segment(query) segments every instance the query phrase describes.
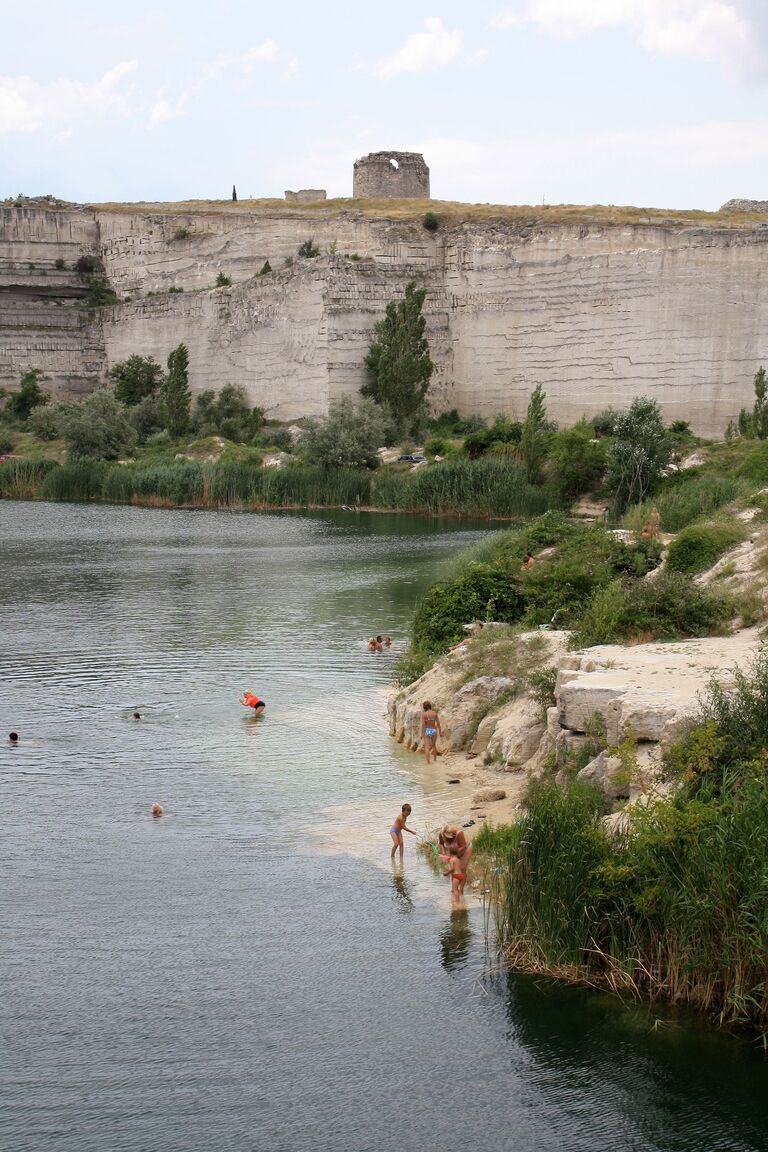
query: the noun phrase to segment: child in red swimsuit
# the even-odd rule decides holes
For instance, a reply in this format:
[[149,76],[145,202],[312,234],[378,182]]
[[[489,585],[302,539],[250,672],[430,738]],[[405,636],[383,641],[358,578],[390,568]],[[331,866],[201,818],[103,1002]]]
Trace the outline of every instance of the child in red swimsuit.
[[448,858],[449,870],[443,874],[451,876],[452,884],[452,895],[455,899],[459,899],[463,896],[466,879],[466,875],[462,870],[461,862],[458,856],[452,855]]

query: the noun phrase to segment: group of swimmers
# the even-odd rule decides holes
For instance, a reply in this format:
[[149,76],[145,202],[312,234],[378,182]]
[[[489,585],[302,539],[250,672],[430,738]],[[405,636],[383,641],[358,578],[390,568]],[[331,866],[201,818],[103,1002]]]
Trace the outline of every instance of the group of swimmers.
[[[467,869],[472,853],[472,847],[462,829],[450,824],[443,826],[438,835],[438,857],[445,867],[442,875],[451,877],[452,896],[456,899],[463,897],[466,881]],[[398,852],[402,865],[404,853],[403,831],[415,835],[415,831],[407,825],[407,821],[412,811],[412,805],[405,803],[395,818],[389,830],[392,841],[391,858],[393,863]]]
[[392,638],[389,636],[385,636],[377,635],[377,636],[369,638],[367,646],[369,651],[382,651],[385,647],[388,648],[392,645]]

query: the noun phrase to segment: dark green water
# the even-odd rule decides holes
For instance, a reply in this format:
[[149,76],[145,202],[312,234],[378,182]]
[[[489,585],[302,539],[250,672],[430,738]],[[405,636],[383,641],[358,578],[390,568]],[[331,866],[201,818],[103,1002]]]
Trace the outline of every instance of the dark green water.
[[[464,525],[379,516],[263,516],[0,503],[0,786],[2,790],[2,1022],[0,1144],[14,1152],[241,1152],[374,1152],[392,1147],[417,1152],[446,1147],[531,1151],[768,1149],[768,1065],[757,1051],[728,1037],[599,995],[501,974],[485,944],[480,906],[451,912],[444,886],[409,849],[402,876],[389,870],[387,825],[403,800],[411,800],[417,829],[433,827],[450,803],[450,787],[388,741],[382,711],[394,654],[368,654],[364,638],[373,631],[390,631],[401,644],[416,595],[452,553],[478,536]],[[250,687],[269,701],[266,717],[254,723],[236,701]],[[154,799],[167,808],[160,822],[147,814]],[[12,727],[22,734],[18,749],[3,738]]]

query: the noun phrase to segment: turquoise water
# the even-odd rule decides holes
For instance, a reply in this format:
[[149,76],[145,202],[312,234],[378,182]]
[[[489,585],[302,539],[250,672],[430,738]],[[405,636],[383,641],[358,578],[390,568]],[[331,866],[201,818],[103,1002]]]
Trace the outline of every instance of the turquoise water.
[[[371,1152],[394,1145],[409,1152],[456,1144],[495,1151],[768,1149],[767,1063],[757,1050],[691,1022],[596,994],[503,974],[484,937],[480,904],[452,911],[445,887],[408,846],[403,874],[390,870],[387,826],[404,799],[413,803],[415,827],[427,831],[453,803],[450,786],[389,740],[384,719],[385,693],[418,591],[485,528],[393,516],[261,515],[0,503],[0,782],[3,804],[2,876],[3,1044],[0,1138],[13,1152],[272,1151]],[[254,721],[236,701],[246,687],[268,700],[266,716]],[[378,630],[395,636],[395,652],[368,654],[364,638]],[[160,822],[148,816],[154,799],[167,809]],[[14,727],[23,737],[15,749],[3,737]]]

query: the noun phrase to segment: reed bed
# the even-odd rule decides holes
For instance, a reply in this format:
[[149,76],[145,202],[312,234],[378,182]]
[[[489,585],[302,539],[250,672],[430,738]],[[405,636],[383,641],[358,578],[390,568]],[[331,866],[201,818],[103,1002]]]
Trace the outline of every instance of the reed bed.
[[270,508],[319,507],[366,507],[435,515],[448,514],[527,519],[546,510],[555,498],[546,490],[527,484],[521,467],[499,461],[452,461],[413,473],[383,472],[374,473],[359,469],[328,469],[296,463],[280,469],[264,468],[249,460],[225,460],[214,464],[188,460],[149,464],[119,464],[76,459],[60,467],[49,462],[37,470],[25,461],[16,462],[4,481],[0,474],[0,496],[22,491],[25,497],[61,501],[97,501],[168,506]]
[[602,797],[592,787],[575,780],[565,791],[550,781],[533,787],[527,813],[512,827],[482,830],[475,842],[477,856],[483,859],[495,925],[511,962],[523,969],[639,995],[663,998],[699,1009],[721,1024],[768,1028],[768,781],[755,777],[730,793],[701,791],[694,800],[681,795],[632,810],[625,833],[612,837],[602,822]]
[[24,500],[34,498],[47,474],[57,467],[55,462],[47,459],[35,460],[10,460],[0,464],[0,498]]

